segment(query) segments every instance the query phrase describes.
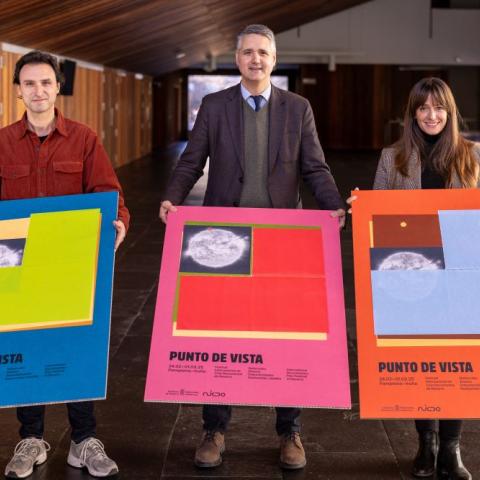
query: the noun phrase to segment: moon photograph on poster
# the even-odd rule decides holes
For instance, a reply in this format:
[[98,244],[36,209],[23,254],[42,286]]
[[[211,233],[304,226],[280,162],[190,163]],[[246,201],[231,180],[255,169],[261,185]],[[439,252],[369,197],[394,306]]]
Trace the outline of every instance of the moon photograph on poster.
[[5,268],[18,266],[22,264],[23,255],[24,251],[25,239],[13,239],[11,240],[0,240],[0,268]]
[[370,248],[371,269],[382,271],[396,271],[401,270],[405,271],[416,270],[424,270],[428,271],[441,270],[445,268],[445,262],[442,247],[421,247],[409,248]]
[[408,251],[401,251],[388,256],[380,263],[378,270],[438,270],[442,268],[442,266],[439,260],[430,259],[423,255],[424,254]]
[[219,228],[208,228],[193,235],[188,244],[188,249],[184,255],[191,256],[193,260],[201,265],[213,268],[221,268],[232,264],[239,260],[245,251],[248,245],[248,239],[237,235],[230,231]]
[[242,226],[222,225],[185,225],[184,232],[180,270],[182,272],[222,274],[250,274],[251,237],[251,228]]
[[383,290],[385,295],[404,301],[415,301],[428,297],[438,287],[438,276],[445,268],[445,262],[442,247],[416,247],[414,248],[370,248],[370,255],[372,271],[378,271],[378,286]]

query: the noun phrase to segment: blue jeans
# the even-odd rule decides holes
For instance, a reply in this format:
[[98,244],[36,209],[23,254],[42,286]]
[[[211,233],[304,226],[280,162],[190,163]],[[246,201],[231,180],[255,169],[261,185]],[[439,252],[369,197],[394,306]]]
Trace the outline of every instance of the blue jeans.
[[[71,438],[75,443],[79,443],[89,437],[95,436],[96,432],[96,421],[94,413],[94,405],[92,401],[66,403],[68,416],[71,427]],[[17,407],[17,417],[21,425],[19,432],[22,439],[28,437],[43,438],[44,430],[45,405],[35,405],[37,406]]]

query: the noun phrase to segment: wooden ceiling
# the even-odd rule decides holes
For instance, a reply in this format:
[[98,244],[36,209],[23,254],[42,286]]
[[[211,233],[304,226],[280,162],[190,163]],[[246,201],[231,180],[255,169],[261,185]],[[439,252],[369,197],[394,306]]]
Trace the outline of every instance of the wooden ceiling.
[[[208,54],[218,55],[234,49],[236,35],[246,24],[257,23],[267,24],[275,33],[281,32],[362,3],[369,0],[104,0],[0,0],[0,42],[6,42],[29,48],[35,48],[77,59],[155,76],[163,73],[203,62]],[[184,54],[184,58],[176,58]]]

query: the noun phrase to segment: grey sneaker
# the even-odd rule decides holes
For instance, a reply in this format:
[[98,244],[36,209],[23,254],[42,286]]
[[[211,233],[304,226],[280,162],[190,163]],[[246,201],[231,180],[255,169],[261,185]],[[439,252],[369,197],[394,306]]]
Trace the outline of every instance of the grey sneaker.
[[47,453],[50,449],[50,445],[42,439],[32,438],[25,438],[18,443],[15,448],[13,457],[5,468],[5,476],[9,478],[26,478],[32,474],[35,465],[39,465],[45,462],[47,458]]
[[96,477],[106,477],[117,474],[119,470],[117,464],[111,459],[107,455],[105,451],[104,446],[99,440],[93,437],[89,437],[78,444],[72,441],[71,444],[67,462],[71,467],[80,468],[86,467],[90,475]]

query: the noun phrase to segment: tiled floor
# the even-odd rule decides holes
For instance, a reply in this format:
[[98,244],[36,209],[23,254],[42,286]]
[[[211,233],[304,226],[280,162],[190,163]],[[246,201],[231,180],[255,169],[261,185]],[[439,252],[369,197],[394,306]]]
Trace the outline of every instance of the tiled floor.
[[[301,472],[282,472],[277,466],[277,439],[274,433],[273,409],[248,407],[235,409],[227,441],[227,452],[222,466],[212,471],[200,471],[192,465],[193,452],[201,430],[200,407],[142,403],[164,229],[157,216],[166,180],[178,153],[178,147],[151,158],[144,159],[120,169],[118,173],[125,190],[127,202],[132,214],[132,227],[117,256],[112,323],[108,399],[97,403],[98,435],[106,445],[107,451],[119,464],[122,473],[117,477],[127,480],[180,480],[193,478],[243,480],[293,479],[298,480],[387,480],[408,479],[411,460],[415,453],[416,435],[411,421],[363,421],[358,419],[358,403],[351,230],[342,233],[345,293],[354,407],[352,411],[303,410],[303,439],[308,457],[307,467]],[[56,405],[47,408],[47,428],[45,436],[52,446],[48,462],[37,469],[31,478],[35,480],[77,480],[90,478],[85,472],[68,467],[65,462],[69,444],[69,432],[65,407]],[[377,153],[344,152],[327,155],[341,192],[346,197],[352,187],[368,188],[372,185]],[[17,441],[17,426],[14,409],[0,410],[0,465],[3,470]],[[466,422],[463,442],[464,460],[474,475],[480,471],[480,454],[477,446],[480,439],[480,427],[478,422]],[[200,181],[187,202],[194,204],[201,200],[204,183]],[[307,195],[306,205],[313,205]]]

